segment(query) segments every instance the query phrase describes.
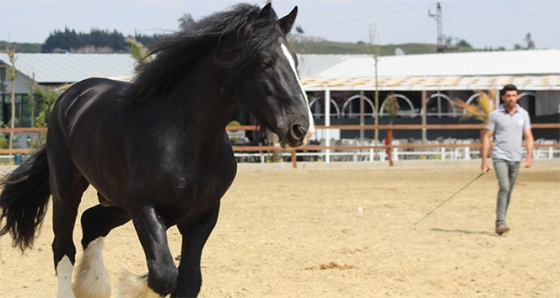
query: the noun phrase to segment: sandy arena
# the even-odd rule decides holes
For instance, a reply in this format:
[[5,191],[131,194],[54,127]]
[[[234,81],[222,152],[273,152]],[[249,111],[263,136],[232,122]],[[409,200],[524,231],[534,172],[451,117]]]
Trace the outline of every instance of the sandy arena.
[[[397,162],[392,169],[384,163],[299,164],[295,171],[287,164],[240,164],[237,178],[223,200],[219,222],[205,247],[202,262],[204,283],[199,297],[560,297],[560,160],[538,160],[531,169],[521,169],[508,214],[508,223],[512,230],[505,236],[494,235],[495,205],[497,185],[495,174],[484,175],[416,226],[417,221],[479,174],[479,160],[455,162]],[[34,247],[23,254],[11,246],[11,238],[0,238],[0,291],[2,297],[56,297],[57,286],[50,244],[52,240],[50,209]],[[105,243],[105,262],[112,280],[115,295],[120,273],[125,269],[136,274],[146,273],[145,259],[132,225],[128,224],[111,232]],[[176,228],[170,228],[168,235],[174,256],[179,255],[180,237]],[[95,192],[91,187],[83,198],[82,209],[97,203]],[[78,225],[74,236],[77,246],[82,233]]]

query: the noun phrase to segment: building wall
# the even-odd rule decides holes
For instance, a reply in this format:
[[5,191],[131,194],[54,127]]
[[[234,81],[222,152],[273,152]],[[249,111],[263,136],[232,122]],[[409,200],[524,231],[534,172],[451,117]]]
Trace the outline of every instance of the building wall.
[[[29,103],[29,95],[31,92],[33,81],[19,72],[15,79],[15,88],[16,114],[17,124],[16,122],[16,127],[28,127],[32,123],[30,117],[31,117],[30,112],[31,107]],[[12,81],[7,79],[4,83],[4,92],[0,92],[0,124],[6,125],[10,122],[11,116],[11,97]]]
[[[15,83],[15,93],[18,94],[27,94],[30,92],[33,81],[31,79],[24,75],[18,72],[18,75],[16,76]],[[8,93],[8,95],[11,91],[12,85],[12,81],[6,78],[4,84],[4,94]]]

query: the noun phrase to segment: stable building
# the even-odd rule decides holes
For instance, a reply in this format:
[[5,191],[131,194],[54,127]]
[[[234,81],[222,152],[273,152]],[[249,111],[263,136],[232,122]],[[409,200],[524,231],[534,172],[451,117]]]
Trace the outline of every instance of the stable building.
[[[134,73],[135,61],[130,55],[124,54],[30,54],[22,53],[16,55],[15,67],[17,71],[15,82],[15,95],[17,127],[33,127],[33,121],[33,88],[39,86],[56,88],[67,84],[71,84],[92,77],[102,77],[129,80]],[[10,101],[12,82],[7,79],[5,73],[7,67],[11,66],[8,55],[0,52],[0,98],[2,105],[0,116],[0,124],[5,125],[10,122],[11,108]]]
[[[479,52],[393,56],[382,56],[375,59],[373,55],[301,55],[299,71],[306,90],[310,92],[312,110],[317,117],[327,120],[322,124],[357,124],[361,121],[372,125],[375,111],[379,112],[379,124],[387,124],[390,120],[384,108],[385,100],[389,94],[398,98],[400,109],[397,119],[393,119],[395,124],[453,124],[465,122],[463,112],[451,103],[456,99],[475,104],[482,91],[495,91],[495,106],[500,105],[499,90],[506,84],[515,84],[520,91],[519,104],[525,108],[532,117],[532,121],[544,123],[560,123],[560,49],[548,50]],[[556,139],[560,138],[557,130],[538,130],[535,137],[543,136]],[[457,131],[429,131],[428,138],[440,137],[452,134],[457,138]],[[420,137],[417,132],[400,131],[396,137]],[[463,138],[477,138],[477,131],[466,131],[461,133]],[[357,137],[357,132],[343,131],[343,138]],[[374,98],[376,89],[379,95],[379,109],[375,108]],[[363,97],[364,110],[360,109],[360,101]],[[325,119],[324,113],[331,115]]]
[[[298,55],[299,63],[298,69],[304,88],[308,94],[312,111],[318,124],[373,124],[375,113],[379,113],[379,124],[389,123],[389,116],[384,110],[384,101],[390,94],[398,99],[400,109],[397,118],[393,119],[395,124],[432,124],[461,123],[463,114],[450,101],[458,98],[470,103],[476,103],[481,91],[496,91],[506,84],[516,84],[520,91],[520,104],[529,111],[533,122],[560,123],[560,49],[547,50],[482,52],[386,56],[376,58],[372,55],[330,55],[308,54]],[[23,54],[16,54],[16,68],[18,72],[15,83],[17,127],[28,127],[33,125],[32,92],[33,86],[58,87],[92,77],[104,77],[129,81],[134,75],[136,61],[128,54]],[[5,125],[9,122],[11,108],[10,93],[12,82],[7,79],[2,70],[0,86],[2,107],[0,121]],[[472,138],[476,132],[464,132],[459,136],[454,131],[429,131],[427,138],[441,137],[453,132],[456,137]],[[535,137],[545,137],[559,139],[558,130],[535,131]],[[250,124],[251,119],[245,111],[240,110],[233,116],[243,124]],[[0,53],[0,71],[10,65],[6,54]],[[358,137],[358,132],[344,131],[335,137],[348,138]],[[403,132],[399,137],[421,138],[417,132]],[[379,94],[379,108],[375,107],[375,91]],[[499,105],[499,96],[495,96],[495,103]]]

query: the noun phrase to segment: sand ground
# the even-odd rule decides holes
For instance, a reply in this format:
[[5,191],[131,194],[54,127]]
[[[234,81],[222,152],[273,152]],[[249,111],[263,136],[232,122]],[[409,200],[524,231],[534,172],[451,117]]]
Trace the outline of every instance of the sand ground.
[[[494,235],[496,179],[493,173],[481,177],[417,225],[417,221],[479,174],[479,160],[457,162],[399,162],[390,169],[383,163],[365,163],[299,164],[297,169],[291,169],[289,164],[241,164],[235,182],[222,201],[220,219],[204,250],[202,264],[204,283],[199,297],[560,297],[560,160],[539,160],[531,169],[521,169],[508,214],[508,223],[512,229],[506,236]],[[49,213],[33,248],[23,254],[10,246],[12,240],[6,237],[0,238],[0,297],[55,297],[57,286],[51,254],[52,228]],[[123,270],[139,274],[146,272],[145,259],[131,223],[112,231],[105,243],[105,262],[114,284]],[[179,255],[180,237],[176,228],[170,228],[168,234],[173,255]],[[80,207],[86,208],[97,203],[94,189],[89,188]],[[77,225],[75,239],[79,243],[80,229]]]

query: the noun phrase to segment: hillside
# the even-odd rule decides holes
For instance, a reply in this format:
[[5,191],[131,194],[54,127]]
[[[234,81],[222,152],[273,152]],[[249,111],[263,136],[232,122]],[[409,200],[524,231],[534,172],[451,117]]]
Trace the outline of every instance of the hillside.
[[[336,42],[324,40],[313,40],[291,39],[290,43],[296,52],[302,54],[372,54],[374,50],[372,46],[363,42],[359,43],[350,43]],[[388,56],[395,55],[395,51],[398,47],[406,54],[419,54],[436,53],[436,44],[414,43],[405,43],[396,45],[392,44],[385,45],[381,45],[379,54],[382,56]],[[0,53],[8,46],[15,47],[17,53],[40,53],[42,44],[38,43],[9,43],[4,41],[0,41]],[[465,52],[466,51],[473,51],[476,49],[465,47],[460,47],[457,51]]]
[[11,43],[4,41],[0,41],[0,52],[4,52],[6,48],[6,47],[15,48],[16,52],[19,53],[41,53],[41,45],[43,44],[37,43]]
[[[362,42],[356,43],[349,43],[335,42],[324,40],[301,40],[293,39],[289,42],[297,53],[306,54],[374,54],[374,46]],[[395,44],[381,45],[378,53],[382,56],[388,56],[395,55],[396,48],[400,48],[405,54],[421,54],[436,53],[436,44],[416,43]],[[468,47],[461,47],[453,50],[459,52],[475,51],[475,49]]]

